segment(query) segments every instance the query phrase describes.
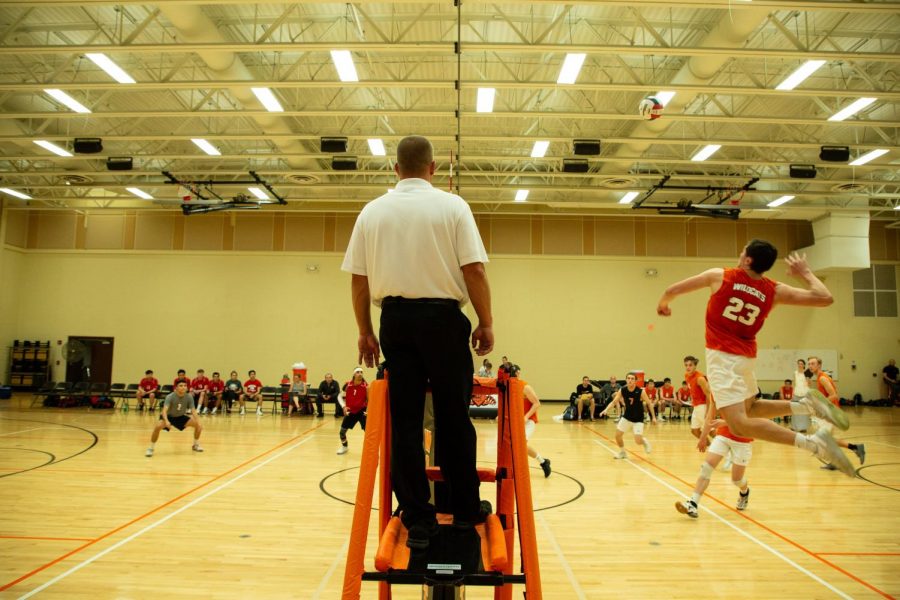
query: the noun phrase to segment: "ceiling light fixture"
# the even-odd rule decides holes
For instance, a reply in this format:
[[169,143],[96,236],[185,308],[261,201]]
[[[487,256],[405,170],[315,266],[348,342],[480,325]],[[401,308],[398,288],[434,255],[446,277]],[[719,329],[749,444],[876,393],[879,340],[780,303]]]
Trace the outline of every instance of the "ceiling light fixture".
[[479,113],[489,113],[493,111],[493,106],[496,92],[495,88],[478,88],[477,93],[476,111]]
[[205,139],[194,138],[190,140],[202,150],[209,155],[215,156],[219,156],[222,154],[218,149]]
[[877,98],[871,98],[865,97],[858,99],[843,109],[828,118],[828,121],[842,121],[853,115],[864,108],[868,106],[877,100]]
[[3,187],[4,188],[0,188],[0,192],[2,192],[17,198],[25,200],[33,199],[26,194],[12,189]]
[[693,162],[698,162],[707,160],[711,155],[718,151],[721,147],[721,145],[715,144],[711,144],[706,146],[693,155],[690,160]]
[[557,84],[574,84],[578,76],[586,57],[586,53],[568,53],[565,58],[557,80]]
[[73,111],[79,113],[91,113],[91,110],[86,107],[63,91],[59,89],[46,89],[43,91],[53,98]]
[[824,60],[808,60],[778,85],[775,89],[785,91],[792,90],[827,62]]
[[516,191],[515,197],[514,201],[519,203],[526,202],[527,198],[529,194],[529,190],[521,189]]
[[133,84],[137,82],[134,79],[106,55],[101,53],[86,53],[85,56],[109,75],[116,81],[123,84]]
[[373,156],[386,156],[386,150],[382,139],[376,138],[371,138],[367,140],[368,145]]
[[534,158],[542,158],[545,156],[549,146],[550,141],[536,141],[533,146],[530,156]]
[[126,190],[132,194],[142,199],[148,200],[152,200],[153,196],[139,188],[133,187],[127,187]]
[[784,195],[772,201],[767,204],[768,207],[773,208],[780,206],[790,201],[796,197],[792,195]]
[[674,91],[658,91],[654,97],[665,107],[677,93]]
[[55,154],[62,157],[72,157],[73,154],[61,147],[53,143],[46,140],[34,140],[34,143]]
[[252,87],[251,90],[263,106],[270,112],[284,112],[283,107],[270,89],[266,87]]
[[352,57],[351,52],[347,50],[332,50],[330,54],[340,80],[346,82],[354,82],[359,81],[358,75]]
[[850,166],[859,166],[867,163],[887,153],[888,153],[888,149],[876,149],[860,156],[856,159],[848,164]]
[[630,204],[639,194],[638,192],[634,191],[629,191],[619,200],[619,204]]

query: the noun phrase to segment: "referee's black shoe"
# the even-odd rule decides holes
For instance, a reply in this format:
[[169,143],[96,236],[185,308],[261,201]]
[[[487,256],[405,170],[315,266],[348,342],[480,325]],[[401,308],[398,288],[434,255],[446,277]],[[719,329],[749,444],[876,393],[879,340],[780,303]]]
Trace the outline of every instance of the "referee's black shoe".
[[439,526],[437,521],[433,516],[417,522],[408,527],[408,535],[406,543],[407,547],[416,550],[426,549],[429,545],[431,538],[438,534],[439,530]]

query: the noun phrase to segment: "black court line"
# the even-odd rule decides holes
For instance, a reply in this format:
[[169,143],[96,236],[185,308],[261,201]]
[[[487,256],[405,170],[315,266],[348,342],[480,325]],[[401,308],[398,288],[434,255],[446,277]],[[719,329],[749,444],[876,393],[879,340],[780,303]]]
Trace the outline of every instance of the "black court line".
[[57,464],[78,456],[90,450],[97,445],[99,438],[95,433],[85,428],[68,424],[58,423],[38,420],[24,419],[13,419],[5,417],[0,417],[3,420],[17,422],[39,423],[47,425],[72,428],[82,431],[92,436],[93,440],[88,446],[73,454],[57,460],[55,456],[47,452],[38,450],[31,450],[37,452],[43,452],[53,457],[52,461],[37,466],[22,470],[4,474],[0,474],[0,478],[7,477],[24,473],[52,465]]
[[857,477],[867,482],[880,487],[894,491],[900,492],[900,488],[898,488],[879,483],[862,475],[860,472],[871,467],[876,467],[896,465],[900,465],[900,463],[877,463],[862,466],[857,469]]
[[[56,459],[55,455],[47,451],[28,448],[14,447],[0,447],[0,450],[22,451],[39,453],[50,457],[48,461],[37,466],[31,468],[33,469],[42,467],[52,463]],[[23,471],[20,471],[12,474],[15,474]]]
[[[554,505],[538,508],[534,508],[532,512],[538,512],[552,509],[567,505],[579,499],[585,492],[585,486],[577,479],[567,474],[554,470],[551,475],[564,477],[573,481],[578,487],[578,493],[571,498],[563,502]],[[332,477],[351,470],[359,470],[358,466],[336,471],[324,477],[320,482],[319,487],[323,494],[333,499],[351,506],[355,506],[355,502],[352,502],[330,493],[326,488],[326,481]],[[529,469],[543,471],[538,467],[532,467]],[[372,512],[379,509],[376,507],[372,507]]]

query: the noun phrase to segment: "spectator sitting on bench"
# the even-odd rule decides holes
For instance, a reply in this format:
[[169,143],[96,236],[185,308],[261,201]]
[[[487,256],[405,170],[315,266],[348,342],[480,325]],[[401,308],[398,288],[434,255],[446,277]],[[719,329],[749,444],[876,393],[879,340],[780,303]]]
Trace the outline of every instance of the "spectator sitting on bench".
[[343,417],[343,412],[338,400],[340,392],[340,388],[338,384],[333,378],[332,373],[326,373],[323,380],[319,385],[316,401],[317,417],[324,417],[322,402],[333,402],[335,405],[335,417]]
[[236,370],[230,373],[230,379],[225,382],[225,388],[223,391],[222,398],[226,403],[225,411],[229,413],[231,412],[234,401],[240,401],[243,391],[243,385]]
[[301,409],[301,401],[304,405],[308,402],[307,395],[308,392],[306,383],[301,378],[300,374],[295,373],[291,382],[289,392],[288,417],[290,417],[295,408],[300,415]]
[[492,369],[492,363],[487,359],[483,359],[482,367],[478,370],[477,375],[479,377],[491,378],[495,376],[494,375]]
[[145,377],[141,379],[139,386],[136,392],[136,398],[138,405],[138,410],[143,410],[145,406],[144,398],[147,397],[149,401],[149,410],[154,411],[156,407],[156,395],[160,388],[158,380],[154,377],[152,369],[145,371]]
[[184,369],[180,369],[177,371],[177,375],[173,382],[173,389],[177,388],[178,384],[182,382],[186,383],[188,389],[190,389],[191,380],[186,376],[186,372]]
[[247,400],[251,401],[255,400],[257,404],[256,413],[260,417],[263,413],[262,409],[263,397],[261,391],[263,386],[260,380],[257,379],[255,370],[248,371],[248,380],[244,382],[243,386],[244,392],[240,397],[240,415],[245,414],[245,404]]
[[588,403],[590,412],[589,413],[590,420],[593,422],[594,418],[595,402],[593,393],[593,387],[588,376],[584,376],[581,384],[577,385],[576,390],[577,420],[583,420],[583,407],[584,403]]
[[197,375],[191,382],[190,387],[190,391],[194,399],[194,403],[195,407],[202,407],[199,411],[200,414],[205,414],[207,411],[206,407],[207,399],[207,395],[209,380],[205,375],[204,369],[197,369]]
[[220,378],[220,374],[217,372],[213,372],[212,378],[209,382],[206,397],[206,403],[203,407],[202,412],[207,412],[207,406],[211,405],[211,409],[210,414],[216,414],[222,400],[223,392],[225,388],[225,382]]

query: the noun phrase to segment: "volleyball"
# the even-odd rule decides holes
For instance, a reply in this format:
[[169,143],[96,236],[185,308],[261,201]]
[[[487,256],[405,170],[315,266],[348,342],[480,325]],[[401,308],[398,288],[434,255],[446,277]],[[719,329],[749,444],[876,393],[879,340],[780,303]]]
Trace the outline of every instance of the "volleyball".
[[651,96],[646,96],[640,101],[638,109],[639,114],[646,120],[654,120],[659,118],[662,116],[663,106],[661,102],[656,98]]

